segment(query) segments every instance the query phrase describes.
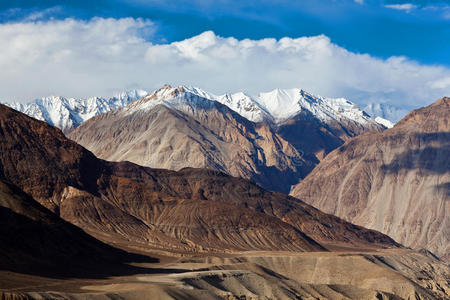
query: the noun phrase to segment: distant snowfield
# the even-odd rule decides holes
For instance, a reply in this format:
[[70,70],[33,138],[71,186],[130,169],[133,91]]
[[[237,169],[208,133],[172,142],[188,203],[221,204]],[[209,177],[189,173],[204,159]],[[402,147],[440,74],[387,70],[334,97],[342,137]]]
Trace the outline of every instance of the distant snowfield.
[[227,106],[245,118],[253,122],[260,122],[265,121],[275,123],[281,123],[305,109],[322,121],[347,119],[362,124],[376,122],[388,128],[392,127],[407,111],[400,111],[388,106],[377,104],[367,105],[367,112],[354,103],[344,98],[326,98],[310,94],[304,90],[298,88],[290,89],[276,89],[272,91],[260,93],[256,96],[250,96],[243,92],[215,95],[196,87],[182,86],[176,88],[166,85],[161,88],[150,93],[144,90],[134,90],[118,93],[111,98],[99,97],[94,97],[83,99],[68,98],[57,96],[46,97],[32,101],[26,104],[16,103],[3,103],[30,116],[44,121],[65,131],[69,131],[94,116],[125,107],[133,101],[138,99],[145,98],[153,100],[141,104],[127,107],[128,110],[139,109],[150,109],[158,104],[162,104],[172,107],[186,105],[186,101],[216,101]]
[[131,91],[118,93],[112,97],[108,98],[98,97],[94,97],[83,99],[67,98],[59,96],[51,96],[37,99],[26,104],[16,102],[10,103],[2,103],[39,120],[45,121],[51,125],[59,128],[64,131],[67,131],[77,127],[83,122],[97,115],[120,108],[128,104],[132,101],[146,96],[148,93],[142,90],[133,90]]

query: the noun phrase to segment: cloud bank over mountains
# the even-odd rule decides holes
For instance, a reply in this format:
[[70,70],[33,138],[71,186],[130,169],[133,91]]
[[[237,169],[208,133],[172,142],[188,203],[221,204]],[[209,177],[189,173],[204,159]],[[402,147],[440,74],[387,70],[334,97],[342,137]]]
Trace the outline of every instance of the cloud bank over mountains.
[[444,66],[420,64],[405,57],[378,58],[365,54],[353,53],[335,44],[326,36],[322,35],[309,37],[253,40],[247,39],[223,38],[209,31],[182,41],[165,44],[152,44],[151,38],[159,28],[148,19],[123,18],[94,18],[86,21],[73,19],[40,21],[28,21],[0,24],[0,80],[2,84],[0,99],[26,101],[51,94],[78,97],[98,95],[108,96],[118,90],[137,88],[152,89],[167,83],[199,86],[217,94],[227,92],[244,91],[252,95],[273,89],[298,87],[323,96],[348,98],[357,103],[381,102],[404,107],[415,107],[429,104],[430,99],[436,99],[450,94],[450,69]]

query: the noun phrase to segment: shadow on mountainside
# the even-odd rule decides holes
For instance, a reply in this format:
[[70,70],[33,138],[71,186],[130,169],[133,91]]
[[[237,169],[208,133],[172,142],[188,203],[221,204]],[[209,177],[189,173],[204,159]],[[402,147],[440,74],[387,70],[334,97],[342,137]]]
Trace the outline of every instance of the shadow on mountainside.
[[65,221],[38,203],[34,199],[17,187],[4,181],[0,181],[0,269],[19,273],[56,278],[104,278],[112,276],[148,273],[161,273],[162,271],[158,269],[135,267],[128,263],[157,263],[158,259],[142,255],[130,253],[110,246],[94,238],[76,226]]
[[445,199],[448,201],[450,201],[450,182],[446,182],[448,183],[443,183],[435,186],[435,188],[438,192],[443,191],[446,195],[448,198]]
[[261,172],[252,176],[251,180],[256,184],[267,190],[287,194],[289,194],[291,186],[297,184],[301,180],[313,169],[315,165],[308,161],[303,161],[302,165],[296,166],[300,169],[297,173],[291,170],[280,170],[273,166],[264,166],[260,167]]
[[[380,167],[388,173],[394,173],[403,170],[415,170],[415,169],[437,174],[441,174],[450,173],[450,132],[443,132],[441,133],[419,134],[412,135],[404,142],[406,147],[410,144],[416,146],[426,145],[427,146],[417,149],[409,149],[401,154],[397,154],[392,161]],[[441,144],[438,146],[434,145]]]
[[[129,263],[158,263],[158,259],[137,254],[129,253],[102,243],[87,234],[79,228],[63,221],[53,225],[41,220],[33,220],[4,207],[0,207],[0,242],[1,246],[0,253],[0,270],[4,270],[18,273],[41,276],[52,278],[82,278],[99,279],[114,276],[122,276],[136,274],[163,273],[168,271],[157,268],[137,267]],[[170,273],[180,272],[183,270],[170,270]]]
[[308,159],[316,164],[320,162],[317,157],[313,154],[322,151],[327,154],[340,146],[344,143],[344,140],[339,137],[344,133],[340,131],[335,132],[332,128],[318,121],[310,112],[302,111],[302,112],[278,125],[277,132],[282,137],[294,146],[299,152],[312,156]]

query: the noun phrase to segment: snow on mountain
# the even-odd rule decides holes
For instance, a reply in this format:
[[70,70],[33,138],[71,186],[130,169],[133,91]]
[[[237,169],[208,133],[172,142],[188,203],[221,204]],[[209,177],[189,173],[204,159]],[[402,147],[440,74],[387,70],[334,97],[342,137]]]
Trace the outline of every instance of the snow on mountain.
[[307,110],[320,120],[324,122],[334,120],[338,121],[345,119],[353,121],[361,124],[374,123],[376,122],[355,104],[343,98],[324,98],[319,96],[315,96],[303,90],[297,89],[276,89],[272,91],[264,93],[260,93],[258,96],[253,98],[243,93],[229,94],[221,96],[216,96],[215,100],[221,102],[253,122],[259,122],[265,120],[270,120],[275,123],[280,123],[298,114],[303,110]]
[[209,106],[213,105],[214,101],[220,102],[250,121],[257,122],[267,121],[274,123],[280,123],[298,114],[303,110],[308,110],[316,117],[323,122],[334,121],[352,121],[361,124],[376,124],[376,121],[369,116],[355,104],[343,98],[325,98],[318,96],[314,96],[300,89],[290,89],[284,90],[278,89],[265,93],[261,93],[256,97],[252,97],[241,92],[232,94],[226,94],[218,96],[204,91],[198,88],[185,86],[173,87],[166,85],[123,109],[131,113],[137,110],[148,110],[160,104],[186,112],[191,112],[195,110],[195,106]]
[[227,106],[238,113],[242,116],[254,122],[261,122],[267,120],[273,120],[273,117],[266,110],[261,104],[254,100],[249,96],[242,92],[231,94],[226,94],[221,96],[217,96],[213,99]]
[[[228,107],[250,121],[257,122],[281,123],[305,110],[310,112],[321,121],[326,123],[332,121],[349,121],[364,125],[369,124],[377,124],[377,122],[368,115],[355,104],[343,98],[325,98],[313,95],[301,89],[276,89],[270,92],[262,93],[255,97],[250,96],[242,92],[232,94],[216,95],[207,92],[199,88],[184,86],[173,87],[166,85],[161,88],[150,93],[142,90],[135,90],[118,93],[111,98],[93,97],[85,99],[68,98],[53,96],[38,99],[27,104],[13,103],[4,103],[7,105],[37,119],[43,120],[67,132],[94,116],[121,108],[129,114],[137,110],[148,110],[159,104],[189,113],[194,113],[197,107],[213,107],[216,101]],[[371,106],[371,108],[393,112],[382,106]],[[378,122],[388,127],[384,121]],[[133,103],[129,103],[138,99]]]
[[372,123],[375,121],[355,104],[343,98],[324,98],[319,96],[315,96],[301,89],[292,89],[284,90],[276,89],[267,93],[260,93],[257,100],[274,118],[277,123],[282,122],[294,116],[305,109],[309,111],[320,120],[324,122],[334,120],[339,121],[343,119],[347,119],[361,124]]
[[158,105],[164,105],[171,108],[188,113],[195,113],[196,108],[210,108],[215,105],[215,101],[213,99],[217,97],[198,88],[188,87],[184,86],[172,87],[169,85],[165,85],[161,88],[154,91],[141,99],[130,104],[121,109],[127,114],[131,114],[138,111],[147,111]]
[[402,108],[400,108],[384,103],[370,103],[364,107],[364,111],[374,118],[379,117],[388,120],[394,124],[403,118],[410,110]]
[[375,120],[377,123],[381,124],[387,128],[392,128],[395,124],[388,120],[380,117],[376,117]]
[[148,93],[142,90],[134,90],[115,94],[112,98],[93,97],[84,99],[67,98],[58,96],[51,96],[38,99],[26,104],[16,103],[4,103],[4,104],[35,118],[46,122],[61,129],[65,132],[69,131],[94,116],[105,113],[111,110],[115,110],[128,104],[132,101],[147,95]]

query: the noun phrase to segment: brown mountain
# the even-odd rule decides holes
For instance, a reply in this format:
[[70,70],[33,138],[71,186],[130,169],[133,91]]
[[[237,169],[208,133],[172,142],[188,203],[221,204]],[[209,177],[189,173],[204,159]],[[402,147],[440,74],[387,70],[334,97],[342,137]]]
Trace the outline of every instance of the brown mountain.
[[327,156],[309,175],[292,190],[292,195],[300,198],[326,212],[334,214],[354,223],[386,233],[403,244],[417,248],[426,248],[440,255],[449,255],[450,247],[450,126],[448,121],[450,114],[450,98],[443,98],[429,106],[413,111],[391,129],[382,132],[362,135],[350,140]]
[[333,216],[325,214],[299,200],[282,194],[265,191],[252,182],[232,177],[216,171],[193,169],[184,169],[179,172],[146,168],[128,162],[112,163],[98,159],[90,152],[65,137],[61,131],[45,123],[28,117],[4,106],[0,106],[0,167],[0,179],[10,181],[64,219],[78,226],[99,239],[130,248],[199,252],[208,251],[257,250],[284,250],[307,251],[321,250],[332,245],[365,247],[378,246],[385,247],[398,246],[395,242],[385,235],[353,225]]
[[306,110],[302,110],[296,115],[281,123],[276,125],[276,133],[279,135],[296,149],[303,154],[304,159],[309,158],[308,163],[313,162],[313,167],[319,162],[329,153],[341,145],[346,141],[351,138],[367,132],[380,132],[386,129],[382,126],[374,122],[360,123],[347,118],[343,118],[338,120],[332,119],[325,121],[319,119],[312,113]]
[[176,170],[187,167],[204,168],[221,171],[234,176],[253,180],[267,189],[288,192],[291,186],[306,175],[312,167],[306,163],[301,154],[292,146],[282,138],[267,124],[256,124],[246,119],[222,104],[185,91],[183,87],[173,88],[166,86],[146,97],[132,103],[123,109],[97,116],[85,122],[75,130],[68,134],[70,138],[84,146],[100,158],[112,161],[128,161],[144,166]]
[[[81,273],[91,273],[95,267],[101,267],[108,264],[120,269],[120,264],[129,260],[136,261],[139,257],[111,247],[93,238],[77,227],[65,221],[38,203],[28,195],[15,186],[0,180],[0,270],[9,270],[21,272],[45,274],[74,276]],[[146,261],[152,261],[148,257]]]
[[[299,108],[299,113],[283,122],[277,123],[268,117],[256,123],[248,120],[227,106],[180,87],[165,86],[145,97],[136,101],[121,109],[92,118],[68,134],[68,137],[87,148],[100,158],[112,161],[130,161],[144,166],[176,170],[188,167],[213,169],[238,177],[253,180],[264,188],[271,190],[288,193],[291,187],[308,174],[323,156],[344,143],[346,139],[367,131],[379,131],[384,128],[371,119],[361,118],[360,122],[338,116],[343,115],[325,106],[328,110],[319,112],[325,116],[321,120],[308,110]],[[250,105],[243,111],[248,112],[258,109]],[[318,100],[304,93],[313,104]],[[335,114],[332,118],[326,114]]]

